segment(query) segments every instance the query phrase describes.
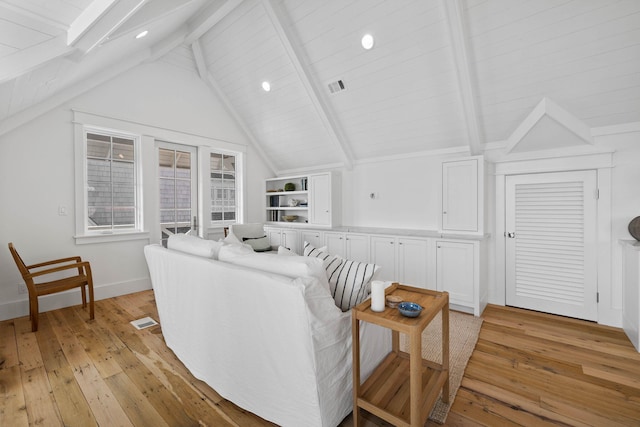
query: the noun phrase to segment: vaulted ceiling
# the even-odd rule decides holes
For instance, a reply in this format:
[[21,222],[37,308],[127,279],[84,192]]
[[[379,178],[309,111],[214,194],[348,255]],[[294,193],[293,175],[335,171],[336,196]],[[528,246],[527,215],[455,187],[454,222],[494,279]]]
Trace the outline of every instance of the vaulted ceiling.
[[[478,155],[489,142],[511,146],[527,117],[549,105],[583,129],[640,122],[640,0],[134,0],[0,0],[0,135],[145,61],[162,61],[190,70],[209,85],[213,94],[222,101],[273,170],[279,173],[326,167],[347,167],[381,158],[410,156],[415,153],[465,151]],[[360,44],[363,34],[374,35],[374,48],[365,51]],[[535,123],[554,123],[554,113]],[[134,40],[142,29],[150,32],[145,38]],[[264,80],[272,86],[268,93],[261,88]],[[556,143],[550,139],[544,143],[552,148]]]

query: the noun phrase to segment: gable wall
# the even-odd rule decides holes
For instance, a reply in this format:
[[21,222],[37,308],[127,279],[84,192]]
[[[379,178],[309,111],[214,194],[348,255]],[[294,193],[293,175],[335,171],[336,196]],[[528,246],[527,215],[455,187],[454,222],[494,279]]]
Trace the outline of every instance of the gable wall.
[[[27,296],[18,292],[22,280],[6,246],[8,242],[13,242],[27,263],[73,255],[81,255],[92,263],[97,298],[101,298],[150,287],[148,273],[142,250],[149,240],[75,245],[75,183],[73,109],[131,121],[145,125],[235,143],[242,147],[248,144],[244,135],[204,83],[194,74],[161,62],[142,65],[80,96],[0,137],[0,168],[2,172],[0,226],[3,248],[0,252],[0,319],[12,318],[28,314]],[[247,220],[261,221],[263,213],[261,206],[264,179],[269,173],[258,156],[249,146],[246,153]],[[43,301],[41,311],[58,307],[58,303]],[[78,304],[80,295],[72,294],[67,299],[69,304]],[[65,206],[67,215],[62,216],[57,213],[60,206]]]

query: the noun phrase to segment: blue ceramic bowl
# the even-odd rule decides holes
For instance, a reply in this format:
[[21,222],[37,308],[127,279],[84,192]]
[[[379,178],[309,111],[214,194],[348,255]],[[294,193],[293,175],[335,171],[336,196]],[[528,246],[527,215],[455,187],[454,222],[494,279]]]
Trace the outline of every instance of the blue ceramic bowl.
[[398,305],[398,309],[401,314],[407,317],[418,317],[421,312],[423,308],[419,304],[412,302],[402,302]]

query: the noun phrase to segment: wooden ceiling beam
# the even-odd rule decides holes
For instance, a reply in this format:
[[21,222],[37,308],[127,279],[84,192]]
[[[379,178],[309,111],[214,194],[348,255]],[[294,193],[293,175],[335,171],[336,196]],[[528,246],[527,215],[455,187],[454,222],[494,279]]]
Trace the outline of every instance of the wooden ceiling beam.
[[306,65],[303,59],[304,55],[302,51],[298,46],[296,37],[288,30],[287,19],[282,11],[276,6],[272,0],[263,0],[262,3],[281,42],[286,51],[288,56],[294,67],[300,80],[304,87],[318,115],[331,138],[342,159],[345,168],[350,170],[353,166],[353,155],[347,140],[332,109],[319,88],[314,82],[312,74]]
[[477,91],[475,82],[473,78],[472,66],[469,58],[468,37],[465,30],[464,13],[460,0],[439,0],[446,13],[447,22],[457,74],[458,85],[464,114],[469,142],[469,147],[471,155],[476,155],[481,154],[481,135],[476,96]]

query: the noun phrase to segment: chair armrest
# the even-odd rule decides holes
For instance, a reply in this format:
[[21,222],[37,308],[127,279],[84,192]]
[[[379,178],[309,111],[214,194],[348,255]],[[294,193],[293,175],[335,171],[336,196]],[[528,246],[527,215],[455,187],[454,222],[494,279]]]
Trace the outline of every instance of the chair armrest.
[[49,265],[73,261],[77,262],[81,262],[81,257],[79,256],[73,256],[75,257],[71,257],[53,260],[36,264],[32,265],[26,266],[27,269],[37,268]]
[[85,262],[80,262],[52,268],[38,271],[39,272],[29,273],[29,277],[35,277],[43,275],[66,270],[71,269],[75,269],[84,268],[87,275],[91,273],[90,263],[87,261],[83,261]]

